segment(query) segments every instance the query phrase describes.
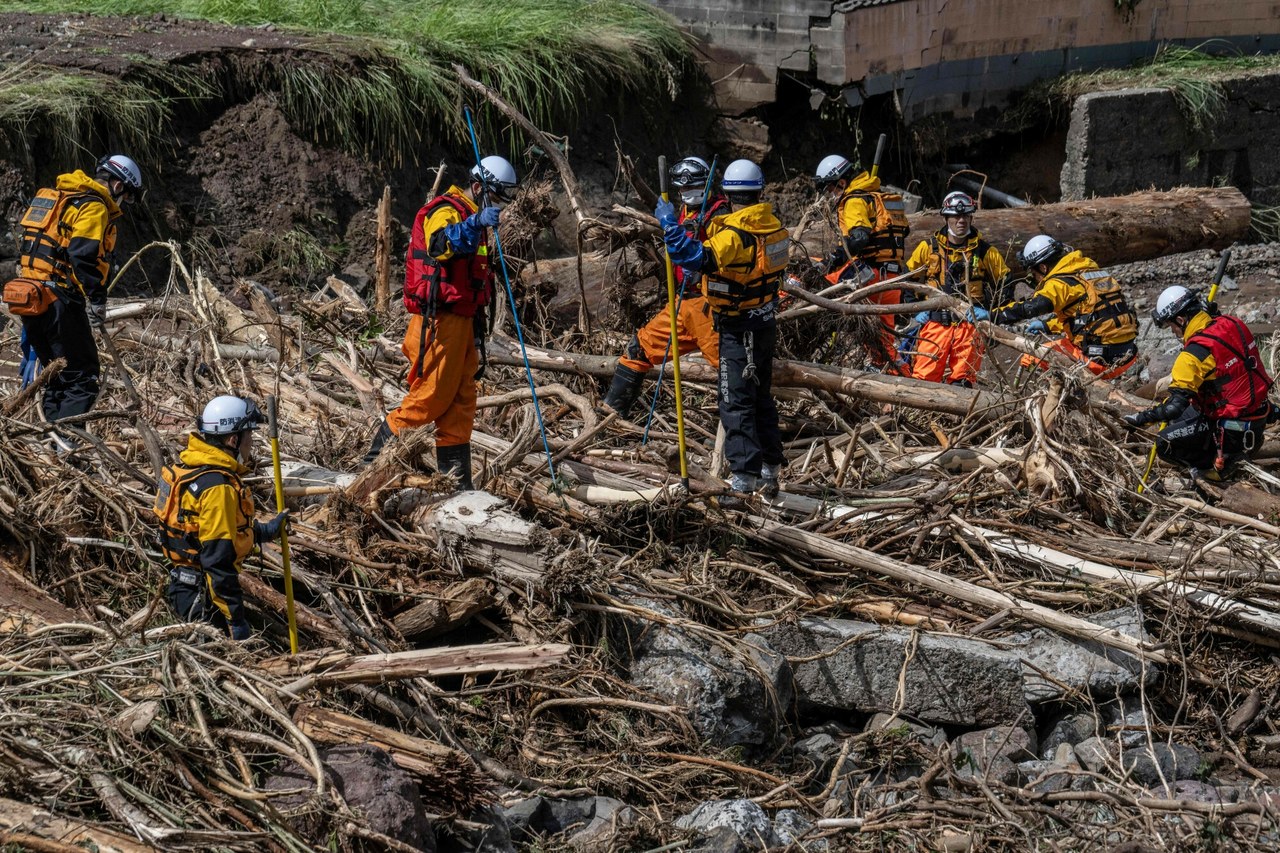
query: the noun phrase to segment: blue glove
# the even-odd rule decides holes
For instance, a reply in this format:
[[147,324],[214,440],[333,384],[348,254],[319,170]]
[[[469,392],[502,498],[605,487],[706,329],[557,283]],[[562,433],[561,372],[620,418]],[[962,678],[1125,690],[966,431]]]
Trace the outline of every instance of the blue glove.
[[230,625],[230,630],[231,638],[236,641],[241,642],[248,640],[252,634],[252,628],[250,624],[246,622],[237,622]]
[[1049,335],[1049,330],[1045,321],[1040,319],[1035,319],[1028,324],[1025,330],[1026,334],[1035,335]]
[[499,225],[500,213],[500,209],[494,206],[490,206],[483,209],[473,216],[481,227],[494,228]]
[[913,318],[915,324],[922,325],[929,321],[930,312],[926,311],[922,311]]
[[680,266],[691,272],[700,272],[704,257],[704,249],[702,243],[692,238],[683,227],[671,219],[669,223],[664,226],[664,241],[672,263]]
[[990,319],[990,312],[986,309],[980,306],[972,306],[966,314],[966,318],[970,323],[981,321],[985,321]]
[[655,208],[654,214],[664,231],[672,225],[677,224],[676,210],[674,205],[670,202],[664,199],[660,199]]

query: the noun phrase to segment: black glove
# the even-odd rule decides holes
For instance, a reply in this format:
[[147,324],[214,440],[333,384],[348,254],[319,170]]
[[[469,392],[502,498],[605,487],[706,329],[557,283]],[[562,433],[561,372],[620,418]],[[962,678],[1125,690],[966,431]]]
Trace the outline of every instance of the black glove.
[[848,261],[848,256],[843,248],[837,248],[828,254],[822,261],[820,266],[821,270],[824,275],[833,272]]
[[266,522],[254,522],[255,542],[260,542],[272,541],[279,538],[288,520],[289,512],[285,510]]
[[1146,424],[1152,422],[1148,410],[1144,410],[1139,412],[1124,415],[1122,419],[1128,428],[1136,429]]
[[89,320],[95,325],[100,327],[105,324],[107,307],[105,298],[98,300],[92,300],[87,304],[86,309]]

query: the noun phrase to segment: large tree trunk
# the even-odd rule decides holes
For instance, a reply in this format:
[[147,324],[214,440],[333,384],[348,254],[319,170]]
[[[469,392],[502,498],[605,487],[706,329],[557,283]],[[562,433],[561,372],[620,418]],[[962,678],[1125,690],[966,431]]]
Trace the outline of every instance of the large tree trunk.
[[[1010,260],[1027,239],[1037,234],[1048,234],[1076,248],[1103,266],[1146,260],[1173,253],[1182,253],[1203,249],[1223,249],[1246,235],[1250,227],[1251,203],[1234,187],[1214,188],[1183,188],[1026,207],[983,210],[974,216],[974,227]],[[941,226],[941,218],[933,212],[909,216],[912,231],[907,242],[908,252]]]

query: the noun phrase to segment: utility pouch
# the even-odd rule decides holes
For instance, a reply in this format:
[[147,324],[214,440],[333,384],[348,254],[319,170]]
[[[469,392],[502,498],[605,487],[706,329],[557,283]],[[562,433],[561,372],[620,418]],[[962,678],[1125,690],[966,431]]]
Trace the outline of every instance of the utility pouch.
[[16,316],[29,317],[39,316],[45,313],[58,297],[53,288],[46,283],[30,279],[17,278],[5,283],[3,290],[3,302],[7,305],[10,312]]

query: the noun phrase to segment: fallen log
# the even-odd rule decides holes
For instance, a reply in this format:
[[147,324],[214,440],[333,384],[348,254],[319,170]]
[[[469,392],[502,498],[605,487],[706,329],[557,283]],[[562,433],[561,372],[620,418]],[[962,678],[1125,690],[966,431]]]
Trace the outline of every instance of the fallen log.
[[508,642],[416,650],[360,656],[327,650],[267,659],[258,664],[257,669],[274,676],[303,676],[283,689],[290,694],[311,688],[356,683],[373,683],[422,677],[435,677],[533,669],[553,665],[563,660],[571,650],[570,645],[551,643],[530,645]]
[[122,833],[76,819],[62,817],[46,809],[6,798],[0,798],[0,843],[19,845],[18,849],[40,849],[32,843],[23,844],[24,835],[51,842],[50,850],[62,849],[75,850],[93,849],[105,853],[148,853],[154,849],[151,845],[142,844]]
[[[1012,267],[1017,267],[1014,254],[1032,235],[1048,234],[1083,252],[1103,266],[1147,260],[1171,254],[1207,249],[1222,250],[1249,234],[1251,204],[1237,188],[1228,186],[1139,192],[1129,195],[1024,207],[981,210],[973,223],[987,241],[1003,252]],[[908,216],[912,231],[907,241],[907,253],[938,230],[942,221],[935,211]]]
[[394,617],[393,623],[398,631],[406,638],[427,638],[441,634],[463,625],[475,615],[495,605],[497,601],[490,583],[480,579],[472,578],[449,585],[439,596],[420,603]]

